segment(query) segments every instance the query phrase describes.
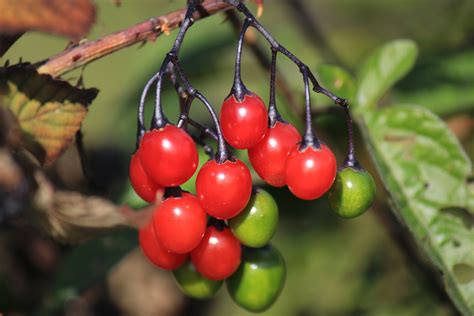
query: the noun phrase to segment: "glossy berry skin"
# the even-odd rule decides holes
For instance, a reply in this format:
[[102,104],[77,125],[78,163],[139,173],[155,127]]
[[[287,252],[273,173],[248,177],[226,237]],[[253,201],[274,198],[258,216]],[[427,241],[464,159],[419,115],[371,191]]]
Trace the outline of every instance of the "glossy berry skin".
[[237,238],[233,235],[229,228],[226,227],[221,230],[213,226],[209,226],[206,231],[206,233],[200,244],[191,252],[191,259],[198,272],[207,278],[213,280],[222,280],[229,277],[236,271],[240,264],[241,256],[241,248],[240,243]]
[[284,259],[276,248],[269,245],[262,248],[248,249],[244,250],[243,255],[242,263],[236,273],[226,280],[228,291],[232,299],[240,306],[252,312],[262,312],[271,307],[278,297],[285,283],[286,271]]
[[259,176],[267,183],[276,187],[281,187],[286,185],[285,178],[285,164],[288,155],[295,145],[301,141],[301,136],[293,125],[280,122],[277,122],[274,126],[269,128],[263,139],[254,147],[248,150],[248,157],[253,167]]
[[288,187],[293,194],[301,199],[308,200],[317,199],[326,193],[330,188],[334,181],[336,175],[337,165],[335,157],[331,150],[325,144],[321,144],[321,148],[317,149],[312,146],[308,146],[304,149],[300,150],[299,145],[295,146],[290,153],[287,159],[285,167],[285,177]]
[[222,279],[218,281],[208,279],[201,275],[196,269],[190,260],[189,260],[178,269],[173,271],[173,274],[181,290],[189,297],[197,299],[209,299],[215,296],[215,295],[221,287],[223,283]]
[[174,253],[181,254],[187,253],[194,249],[200,242],[205,234],[207,222],[207,217],[206,213],[199,203],[196,197],[188,193],[184,193],[181,197],[170,197],[163,201],[156,209],[153,216],[153,221],[157,239],[165,248]]
[[268,126],[268,117],[265,105],[261,98],[253,94],[245,94],[241,103],[236,99],[234,95],[229,96],[223,103],[220,114],[220,123],[225,140],[232,146],[238,149],[247,149],[257,145],[264,136]]
[[149,260],[155,265],[163,269],[168,270],[173,270],[178,268],[186,261],[187,255],[171,253],[170,251],[166,249],[157,241],[153,224],[151,221],[139,229],[139,241],[142,251]]
[[346,167],[338,172],[335,181],[328,194],[328,200],[333,211],[340,216],[346,218],[353,218],[365,213],[372,203],[375,197],[376,191],[375,183],[371,175],[367,171],[355,169],[350,167]]
[[233,161],[228,160],[223,163],[219,163],[214,160],[210,160],[203,165],[198,174],[196,180],[196,190],[199,201],[208,214],[219,219],[227,219],[235,216],[242,211],[250,199],[252,188],[252,181],[250,172],[244,163],[237,159]]
[[139,152],[139,157],[145,172],[155,183],[165,187],[179,186],[188,180],[193,175],[197,168],[198,164],[198,153],[195,144],[190,136],[183,130],[173,125],[168,125],[159,129],[155,129],[145,134],[142,139]]
[[233,218],[228,220],[228,223],[233,233],[243,245],[250,247],[257,248],[266,245],[270,241],[277,229],[279,219],[278,212],[278,207],[275,201],[271,195],[262,189],[257,189],[255,194],[253,194],[249,202],[244,210],[240,214]]
[[144,171],[137,153],[134,153],[131,158],[130,163],[129,172],[129,176],[131,184],[134,190],[141,198],[147,202],[154,203],[158,194],[162,195],[164,191],[163,187],[155,183]]

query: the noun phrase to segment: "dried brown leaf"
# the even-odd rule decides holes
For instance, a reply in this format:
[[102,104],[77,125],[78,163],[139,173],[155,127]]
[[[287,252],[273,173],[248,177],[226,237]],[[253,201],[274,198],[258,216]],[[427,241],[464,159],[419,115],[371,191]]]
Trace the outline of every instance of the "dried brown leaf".
[[67,36],[73,38],[79,38],[88,33],[95,19],[95,8],[90,0],[0,0],[0,29],[2,33],[12,34],[31,30],[35,30]]
[[137,228],[150,218],[154,206],[153,205],[140,211],[133,211],[126,207],[118,206],[103,198],[94,196],[86,196],[73,191],[56,190],[41,172],[37,171],[35,174],[35,179],[38,187],[32,204],[34,209],[30,213],[33,218],[33,222],[37,223],[50,235],[57,240],[68,243],[79,243],[119,228],[128,227]]
[[22,146],[31,151],[41,163],[50,163],[60,156],[72,141],[75,134],[79,129],[87,111],[87,107],[97,95],[98,89],[82,89],[76,88],[64,81],[53,79],[50,75],[39,75],[35,68],[28,64],[19,64],[5,68],[0,68],[0,106],[8,109],[12,112],[21,128],[23,141]]

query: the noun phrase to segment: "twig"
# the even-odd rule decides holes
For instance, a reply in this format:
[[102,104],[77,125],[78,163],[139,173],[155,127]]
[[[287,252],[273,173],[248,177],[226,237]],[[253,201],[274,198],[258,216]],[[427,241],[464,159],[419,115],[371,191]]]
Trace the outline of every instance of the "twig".
[[[153,18],[128,28],[111,34],[97,40],[72,47],[50,58],[41,64],[38,68],[39,73],[49,74],[56,77],[126,47],[148,40],[154,40],[163,33],[178,28],[183,21],[186,9],[182,9],[157,17]],[[199,9],[193,15],[193,20],[198,20],[217,13],[225,11],[233,7],[219,0],[208,0],[200,4]]]

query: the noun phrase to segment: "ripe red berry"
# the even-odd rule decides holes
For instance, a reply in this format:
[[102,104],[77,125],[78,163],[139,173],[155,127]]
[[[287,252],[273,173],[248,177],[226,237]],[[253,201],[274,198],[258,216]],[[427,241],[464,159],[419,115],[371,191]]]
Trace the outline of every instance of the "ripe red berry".
[[137,153],[134,153],[131,158],[130,163],[129,172],[129,176],[131,184],[136,193],[144,200],[150,203],[155,202],[157,194],[163,194],[164,188],[154,182],[144,171]]
[[177,186],[183,184],[193,175],[197,168],[198,164],[198,153],[195,144],[190,136],[183,130],[173,125],[167,125],[163,128],[152,130],[144,135],[140,146],[139,157],[144,170],[153,181],[165,187]]
[[227,227],[220,230],[213,226],[209,226],[203,239],[199,245],[191,253],[191,259],[198,272],[199,272],[204,276],[212,280],[222,280],[230,276],[236,271],[240,264],[241,256],[241,247],[238,240]]
[[183,193],[181,197],[170,197],[163,201],[157,208],[153,217],[153,221],[157,239],[165,248],[174,253],[181,254],[188,253],[196,247],[202,239],[206,230],[207,218],[206,213],[199,203],[196,197],[188,193]]
[[240,103],[233,94],[225,100],[222,106],[220,114],[220,122],[223,135],[226,141],[232,146],[239,149],[247,149],[257,145],[264,135],[268,127],[268,115],[264,103],[261,98],[254,94],[248,95],[246,94]]
[[293,125],[280,122],[277,122],[274,126],[269,128],[263,139],[254,147],[248,150],[248,156],[253,167],[257,173],[264,181],[273,186],[277,187],[281,187],[285,185],[285,164],[288,154],[295,145],[301,141],[301,136]]
[[250,172],[244,163],[237,159],[236,161],[230,161],[228,160],[223,163],[219,163],[214,160],[211,160],[204,164],[197,175],[196,184],[196,190],[199,201],[208,214],[219,219],[226,219],[234,217],[241,212],[249,201],[252,189],[252,181]]
[[318,198],[328,191],[335,179],[337,166],[335,157],[331,150],[326,145],[322,144],[320,149],[310,146],[300,151],[299,145],[295,146],[287,158],[285,169],[285,178],[288,186],[291,192],[298,197],[305,200],[310,200]]
[[182,254],[177,254],[173,253],[166,249],[157,241],[154,228],[152,220],[139,230],[139,238],[140,246],[143,252],[148,259],[154,264],[159,267],[163,269],[169,270],[173,270],[179,268],[185,261],[188,255]]

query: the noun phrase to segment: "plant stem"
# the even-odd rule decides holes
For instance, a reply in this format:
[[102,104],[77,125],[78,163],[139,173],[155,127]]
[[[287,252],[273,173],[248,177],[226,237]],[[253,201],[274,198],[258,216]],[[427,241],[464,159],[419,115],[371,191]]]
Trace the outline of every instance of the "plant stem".
[[[289,86],[282,73],[279,72],[275,83],[278,90],[283,96],[286,100],[289,106],[291,111],[295,117],[300,117],[302,113],[301,109],[299,105],[296,101],[292,90]],[[246,43],[263,69],[267,70],[271,68],[271,59],[267,57],[266,52],[263,46],[259,44],[256,40],[250,40],[246,37]],[[233,26],[238,35],[239,34],[242,24],[235,10],[226,11],[226,15],[229,21]]]
[[228,160],[230,156],[225,143],[219,123],[216,112],[215,111],[207,100],[201,93],[196,90],[195,94],[198,99],[205,105],[209,112],[215,124],[217,132],[218,140],[218,147],[216,155],[216,161],[219,163],[223,163],[227,160]]
[[212,138],[217,141],[218,139],[218,137],[216,133],[211,129],[199,123],[188,117],[187,120],[188,123],[192,126],[199,130],[203,133],[208,135]]
[[[103,37],[93,41],[73,46],[61,52],[38,64],[38,72],[56,77],[60,76],[68,72],[122,49],[138,43],[142,43],[149,40],[153,41],[162,34],[179,27],[183,20],[186,9],[181,9],[161,16],[155,17],[130,27]],[[228,4],[221,1],[223,0],[208,0],[201,3],[198,10],[193,15],[193,20],[199,20],[217,13],[227,11],[233,7]]]
[[236,0],[224,0],[225,2],[230,4],[236,8],[239,11],[244,14],[246,18],[250,21],[251,25],[259,32],[260,32],[270,45],[274,49],[288,57],[289,59],[299,67],[301,72],[306,68],[307,74],[313,85],[313,89],[315,92],[324,94],[332,100],[337,104],[342,106],[347,104],[347,100],[336,96],[328,90],[324,88],[319,84],[314,75],[305,64],[292,53],[279,43],[258,21],[248,9],[242,1]]
[[272,50],[272,56],[270,70],[270,88],[269,107],[268,109],[269,127],[274,127],[277,122],[281,122],[286,123],[282,118],[277,109],[276,102],[276,69],[277,57],[278,51],[273,49]]
[[149,80],[146,84],[143,90],[140,98],[139,105],[137,113],[137,131],[136,150],[138,150],[141,139],[145,133],[146,131],[144,120],[144,107],[146,99],[147,94],[149,89],[153,83],[158,77],[160,73],[157,73],[151,78]]
[[343,106],[343,107],[346,117],[348,133],[348,153],[342,167],[351,167],[355,169],[362,169],[361,165],[358,162],[355,156],[354,142],[353,129],[353,123],[348,104]]
[[173,64],[175,70],[179,80],[182,83],[185,90],[189,95],[191,99],[198,98],[206,107],[209,112],[216,127],[217,134],[218,146],[216,157],[217,162],[222,163],[229,159],[229,153],[226,147],[225,143],[216,113],[215,111],[207,99],[197,90],[193,87],[185,75],[179,62],[178,55],[185,37],[187,31],[192,25],[194,23],[193,16],[194,11],[196,11],[196,7],[200,0],[189,0],[187,11],[176,39],[172,48],[166,56],[156,77],[157,82],[155,110],[152,125],[153,128],[160,127],[167,122],[162,110],[161,101],[161,91],[163,75],[167,69],[169,63]]
[[302,71],[303,78],[305,91],[305,106],[306,114],[305,112],[306,118],[305,116],[306,122],[306,127],[302,143],[300,149],[303,149],[309,146],[320,149],[320,144],[318,139],[314,136],[314,132],[312,127],[311,108],[311,100],[309,82],[308,72],[307,68],[303,68]]
[[166,199],[172,197],[177,198],[182,197],[182,193],[183,193],[180,187],[178,186],[174,186],[176,187],[166,187],[165,190],[163,198]]
[[241,76],[241,60],[244,40],[245,38],[245,34],[247,30],[250,25],[250,20],[246,19],[241,29],[239,36],[237,51],[236,55],[235,68],[234,82],[229,97],[233,95],[238,102],[242,102],[246,94],[250,94],[248,90],[242,81]]
[[214,124],[216,128],[216,136],[218,143],[218,147],[216,155],[216,162],[222,163],[229,159],[230,155],[223,137],[218,118],[216,113],[214,109],[207,99],[196,89],[193,87],[185,75],[179,62],[177,56],[172,56],[170,61],[174,66],[174,68],[178,76],[179,80],[182,84],[183,88],[189,95],[192,99],[196,98],[200,100],[205,106],[210,114]]
[[156,94],[155,107],[153,119],[152,124],[152,128],[160,128],[166,125],[168,122],[162,110],[161,101],[161,94],[163,78],[165,73],[168,69],[168,65],[172,59],[177,59],[187,31],[194,23],[193,14],[196,10],[196,5],[201,1],[197,0],[194,0],[189,2],[184,18],[172,48],[163,61],[163,62],[158,73],[156,87]]

